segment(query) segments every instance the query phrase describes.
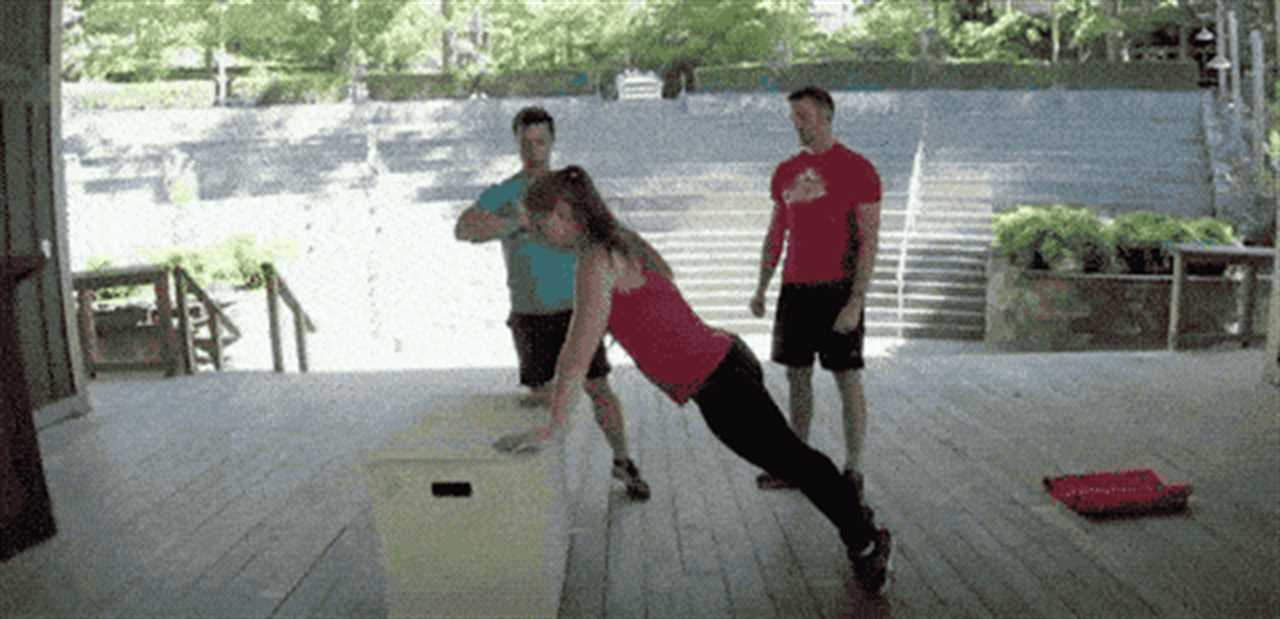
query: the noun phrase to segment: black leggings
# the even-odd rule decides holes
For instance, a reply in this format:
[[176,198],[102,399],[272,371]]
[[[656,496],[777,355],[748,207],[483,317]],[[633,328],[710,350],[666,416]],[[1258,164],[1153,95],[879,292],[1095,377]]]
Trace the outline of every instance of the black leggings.
[[828,457],[810,447],[796,436],[764,385],[760,362],[740,338],[734,337],[734,345],[694,398],[710,430],[736,454],[774,476],[794,483],[837,528],[846,544],[856,549],[861,549],[874,533],[873,512],[859,503],[857,488],[838,469]]

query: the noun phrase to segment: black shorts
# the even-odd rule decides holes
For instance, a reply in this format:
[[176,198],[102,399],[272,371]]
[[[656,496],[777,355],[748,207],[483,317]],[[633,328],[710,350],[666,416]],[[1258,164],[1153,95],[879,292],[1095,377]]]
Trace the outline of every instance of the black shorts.
[[[566,339],[572,312],[566,311],[553,314],[510,314],[507,325],[511,328],[519,360],[520,385],[538,387],[553,380],[558,355]],[[588,380],[607,376],[611,369],[602,341],[597,347],[587,374]]]
[[863,351],[865,308],[856,329],[847,335],[836,332],[832,328],[841,309],[847,304],[852,288],[852,282],[824,282],[812,284],[783,284],[777,306],[772,337],[772,360],[789,367],[812,367],[816,353],[823,368],[834,371],[857,370],[864,368]]

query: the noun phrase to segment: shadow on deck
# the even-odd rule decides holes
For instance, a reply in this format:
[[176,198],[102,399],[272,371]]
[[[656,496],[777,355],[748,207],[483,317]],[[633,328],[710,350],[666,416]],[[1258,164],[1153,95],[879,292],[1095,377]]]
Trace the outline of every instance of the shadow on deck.
[[[896,534],[896,584],[885,601],[867,601],[853,583],[835,532],[796,491],[758,492],[753,469],[711,438],[695,408],[674,408],[631,367],[617,367],[613,378],[627,414],[632,450],[655,492],[647,503],[631,503],[608,475],[608,451],[590,420],[578,420],[575,434],[585,433],[588,500],[577,517],[561,617],[1125,616],[1274,616],[1280,609],[1280,393],[1260,381],[1261,351],[1228,352],[903,356],[874,359],[865,376],[871,416],[864,460],[870,501]],[[378,617],[386,615],[379,545],[359,464],[389,436],[412,425],[440,395],[515,385],[513,368],[304,375],[256,373],[203,374],[167,380],[112,380],[91,384],[92,414],[47,428],[39,435],[60,530],[57,538],[0,566],[0,617],[124,617]],[[1191,508],[1186,514],[1104,522],[1088,521],[1051,502],[1039,483],[1046,474],[1151,466],[1168,479],[1195,484]],[[813,444],[843,464],[838,401],[830,380],[819,376]],[[785,377],[771,365],[767,375],[772,392],[785,399]]]

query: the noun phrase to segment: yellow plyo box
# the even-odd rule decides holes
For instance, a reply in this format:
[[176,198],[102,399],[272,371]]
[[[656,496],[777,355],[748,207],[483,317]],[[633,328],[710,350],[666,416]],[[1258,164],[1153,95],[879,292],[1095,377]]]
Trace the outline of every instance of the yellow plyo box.
[[558,611],[569,546],[571,480],[563,440],[533,454],[501,454],[492,444],[504,434],[526,430],[545,421],[545,410],[518,407],[516,394],[480,394],[438,400],[415,426],[397,435],[370,456],[365,470],[388,583],[388,609],[391,617],[555,617]]

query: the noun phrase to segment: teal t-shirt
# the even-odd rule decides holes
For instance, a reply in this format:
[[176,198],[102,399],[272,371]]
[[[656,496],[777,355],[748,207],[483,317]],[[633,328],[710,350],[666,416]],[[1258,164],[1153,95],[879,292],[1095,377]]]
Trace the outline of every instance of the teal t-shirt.
[[[575,257],[573,252],[552,247],[532,240],[527,232],[522,230],[502,240],[512,311],[516,313],[541,314],[572,310]],[[481,193],[477,201],[480,208],[491,213],[508,214],[524,191],[525,182],[518,172],[499,184],[490,187]]]

